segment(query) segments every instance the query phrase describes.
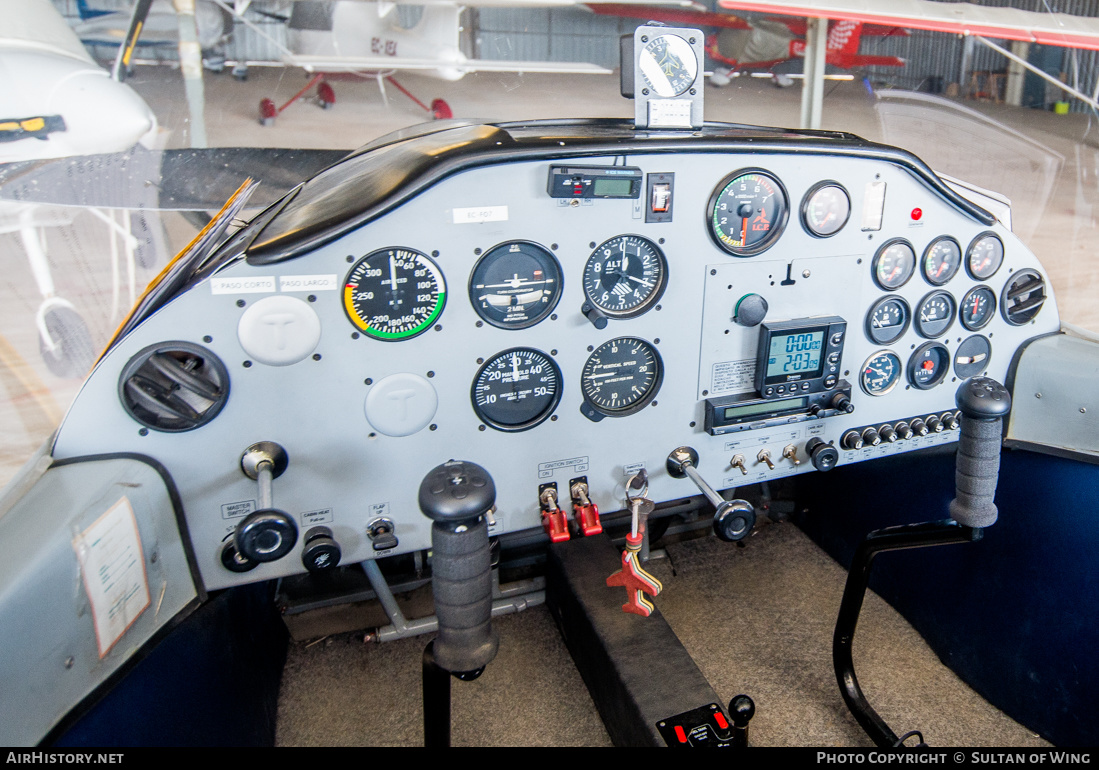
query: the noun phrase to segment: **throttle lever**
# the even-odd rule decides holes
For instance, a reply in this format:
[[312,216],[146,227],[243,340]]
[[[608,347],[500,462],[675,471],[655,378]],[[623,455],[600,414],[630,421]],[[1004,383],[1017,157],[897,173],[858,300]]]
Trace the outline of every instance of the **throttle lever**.
[[955,474],[956,496],[949,506],[950,516],[961,525],[976,528],[988,527],[996,522],[999,513],[993,501],[998,479],[1003,418],[1010,412],[1011,402],[1010,394],[1002,384],[988,377],[976,377],[965,381],[956,392],[956,403],[962,413],[961,427]]
[[702,477],[696,468],[699,458],[697,452],[691,447],[681,446],[670,453],[666,461],[666,469],[673,478],[689,477],[716,509],[713,521],[713,528],[716,536],[725,541],[736,542],[741,540],[751,533],[756,519],[754,506],[744,500],[725,500]]
[[273,505],[273,479],[281,476],[288,466],[287,452],[276,442],[262,441],[249,446],[240,458],[241,469],[244,474],[258,483],[258,508],[238,524],[234,533],[233,543],[238,553],[246,559],[255,562],[271,562],[283,557],[292,550],[298,540],[298,529],[293,517]]

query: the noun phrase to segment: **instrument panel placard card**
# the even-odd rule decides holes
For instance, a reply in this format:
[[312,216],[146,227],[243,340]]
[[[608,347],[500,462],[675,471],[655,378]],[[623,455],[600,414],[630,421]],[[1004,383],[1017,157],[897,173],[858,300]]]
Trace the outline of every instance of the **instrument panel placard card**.
[[718,362],[712,365],[711,394],[715,395],[728,393],[745,392],[754,390],[756,363],[753,358],[735,361]]
[[586,472],[589,467],[589,456],[584,456],[546,462],[538,464],[538,479],[550,478],[558,470],[568,468],[573,473],[579,473]]

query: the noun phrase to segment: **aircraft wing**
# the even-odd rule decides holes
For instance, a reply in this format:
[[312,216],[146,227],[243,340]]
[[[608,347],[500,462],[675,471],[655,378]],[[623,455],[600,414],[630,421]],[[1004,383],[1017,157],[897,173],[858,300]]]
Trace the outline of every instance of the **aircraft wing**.
[[450,62],[438,59],[420,59],[401,57],[359,57],[294,55],[285,57],[287,63],[310,72],[348,72],[455,69],[466,73],[481,71],[580,74],[609,74],[613,71],[590,63],[543,61],[523,61],[472,59]]
[[950,3],[931,0],[719,0],[719,6],[725,9],[791,16],[855,21],[865,23],[1020,41],[1093,50],[1099,50],[1099,19],[1060,13],[1036,12],[1004,7],[979,6],[969,3]]

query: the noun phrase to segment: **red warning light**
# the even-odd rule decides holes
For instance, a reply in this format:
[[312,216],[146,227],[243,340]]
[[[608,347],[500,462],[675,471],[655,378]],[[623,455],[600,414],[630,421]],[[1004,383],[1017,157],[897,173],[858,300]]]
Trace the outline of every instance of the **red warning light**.
[[910,217],[914,221],[919,221],[922,217],[923,212],[921,208],[917,207],[917,208],[912,209]]

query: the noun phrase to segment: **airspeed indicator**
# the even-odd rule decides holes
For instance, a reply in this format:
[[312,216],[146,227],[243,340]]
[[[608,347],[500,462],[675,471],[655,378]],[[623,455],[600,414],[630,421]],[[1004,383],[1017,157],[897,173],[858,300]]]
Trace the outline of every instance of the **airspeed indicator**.
[[439,317],[445,304],[446,286],[442,271],[428,256],[410,249],[388,248],[375,251],[359,260],[348,274],[344,287],[344,307],[352,324],[368,336],[379,340],[396,341],[412,338],[429,329]]

